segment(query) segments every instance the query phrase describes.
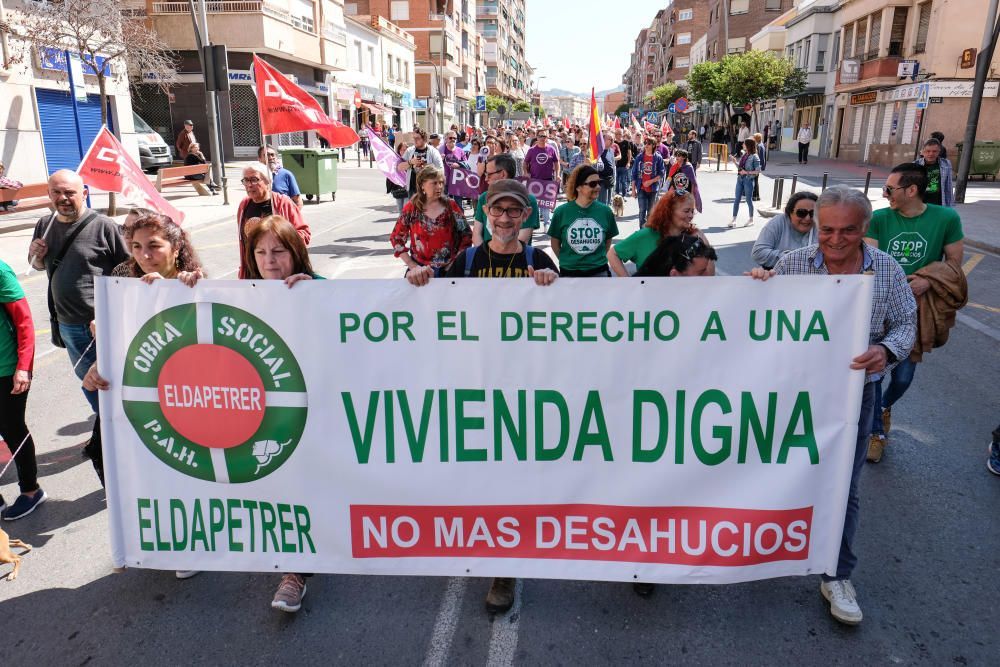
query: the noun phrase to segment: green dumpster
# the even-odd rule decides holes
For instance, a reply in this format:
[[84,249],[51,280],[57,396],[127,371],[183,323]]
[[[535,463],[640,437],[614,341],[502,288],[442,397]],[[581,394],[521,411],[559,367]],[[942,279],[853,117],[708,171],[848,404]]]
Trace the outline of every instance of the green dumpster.
[[[995,182],[997,173],[1000,169],[1000,142],[993,141],[976,142],[973,149],[970,169],[969,173],[970,177],[978,175],[985,179],[989,175]],[[957,146],[958,152],[953,163],[956,170],[961,159],[963,142],[958,142]]]
[[331,193],[332,199],[336,199],[339,150],[294,147],[281,149],[283,166],[294,175],[302,194],[309,200],[315,195],[318,201],[323,193]]

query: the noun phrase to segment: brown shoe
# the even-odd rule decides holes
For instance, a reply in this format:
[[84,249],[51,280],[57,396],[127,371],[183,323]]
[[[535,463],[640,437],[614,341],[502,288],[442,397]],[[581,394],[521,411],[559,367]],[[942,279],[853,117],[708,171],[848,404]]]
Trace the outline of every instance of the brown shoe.
[[872,434],[870,437],[867,455],[867,461],[874,463],[878,463],[882,458],[887,442],[886,436],[879,434]]
[[882,415],[883,433],[887,435],[890,431],[891,421],[891,408],[886,408],[882,410]]
[[493,579],[491,587],[486,598],[486,607],[489,612],[494,613],[503,613],[508,611],[514,603],[516,578],[498,578]]
[[272,608],[291,613],[297,612],[300,609],[302,601],[307,590],[304,577],[297,574],[284,574],[271,604]]

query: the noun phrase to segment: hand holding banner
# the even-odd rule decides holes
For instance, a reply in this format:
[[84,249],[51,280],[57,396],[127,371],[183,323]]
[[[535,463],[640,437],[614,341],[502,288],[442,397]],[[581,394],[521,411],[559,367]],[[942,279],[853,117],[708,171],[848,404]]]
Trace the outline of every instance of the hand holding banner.
[[76,171],[87,186],[108,192],[120,193],[127,202],[162,213],[178,224],[183,222],[184,214],[168,202],[153,186],[140,167],[125,150],[118,140],[106,127],[102,127]]
[[259,114],[263,134],[277,134],[307,130],[315,130],[325,138],[334,149],[352,145],[360,140],[357,133],[350,127],[328,117],[314,98],[265,61],[254,55],[253,63]]

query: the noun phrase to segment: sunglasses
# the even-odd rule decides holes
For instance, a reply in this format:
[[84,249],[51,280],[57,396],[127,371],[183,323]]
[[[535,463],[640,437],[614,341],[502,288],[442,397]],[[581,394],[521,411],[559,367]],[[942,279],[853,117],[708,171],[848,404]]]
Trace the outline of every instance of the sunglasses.
[[[706,246],[698,236],[682,236],[682,245],[687,245],[686,249],[682,252],[682,256],[688,261],[692,261],[695,257],[699,256],[699,251],[702,251]],[[693,241],[688,244],[687,239],[693,239]]]
[[813,218],[814,216],[814,209],[796,209],[794,212],[797,217],[802,218],[808,217]]
[[592,188],[599,188],[600,186],[600,181],[598,180],[596,181],[588,181],[583,183],[583,185]]
[[905,190],[905,186],[897,186],[893,187],[893,186],[884,185],[883,190],[885,194],[891,196],[894,191],[901,190]]

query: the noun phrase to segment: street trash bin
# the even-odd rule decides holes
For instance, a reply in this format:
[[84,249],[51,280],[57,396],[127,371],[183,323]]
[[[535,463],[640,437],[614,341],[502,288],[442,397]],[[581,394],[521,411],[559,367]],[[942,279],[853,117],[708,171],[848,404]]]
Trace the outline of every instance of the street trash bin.
[[[994,141],[975,142],[972,154],[969,176],[982,176],[984,180],[989,175],[995,182],[997,173],[1000,169],[1000,142]],[[956,171],[961,158],[964,142],[957,142],[957,154],[952,164]]]
[[291,171],[295,177],[301,192],[310,201],[314,195],[319,200],[323,193],[331,193],[332,199],[336,200],[338,162],[339,158],[339,150],[294,147],[281,149],[283,167]]

